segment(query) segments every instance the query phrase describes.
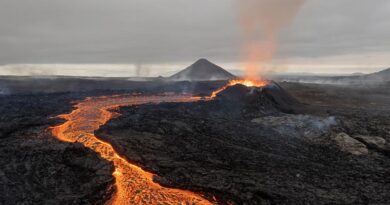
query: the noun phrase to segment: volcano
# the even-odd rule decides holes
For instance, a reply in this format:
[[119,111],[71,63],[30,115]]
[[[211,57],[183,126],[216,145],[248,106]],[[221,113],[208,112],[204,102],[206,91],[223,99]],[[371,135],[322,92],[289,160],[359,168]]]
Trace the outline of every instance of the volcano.
[[178,81],[206,81],[227,80],[236,78],[235,76],[214,63],[212,63],[206,59],[200,59],[185,69],[175,74],[168,78],[169,80]]
[[216,95],[217,100],[237,104],[233,106],[240,107],[237,105],[242,105],[246,106],[245,111],[251,113],[255,113],[259,111],[263,113],[281,112],[286,113],[297,113],[302,105],[299,101],[292,96],[279,85],[275,82],[270,82],[266,85],[261,87],[252,86],[247,86],[240,84],[233,85],[228,87]]

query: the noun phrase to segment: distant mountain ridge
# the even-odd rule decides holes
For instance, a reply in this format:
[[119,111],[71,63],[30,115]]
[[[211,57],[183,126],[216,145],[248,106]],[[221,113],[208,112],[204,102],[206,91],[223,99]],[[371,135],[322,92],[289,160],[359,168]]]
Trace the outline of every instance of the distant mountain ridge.
[[204,81],[223,80],[227,80],[236,78],[237,77],[225,70],[221,67],[207,60],[202,58],[183,70],[167,78],[170,80],[177,81]]
[[366,77],[372,77],[372,76],[384,78],[382,79],[386,80],[390,80],[390,68],[387,68],[387,69],[374,73],[366,75]]
[[274,77],[275,80],[280,81],[296,82],[307,83],[330,84],[337,84],[344,85],[348,84],[357,85],[390,85],[390,68],[377,72],[369,74],[358,75],[338,76],[320,76],[312,75],[298,76],[300,75],[294,76],[290,76],[286,75],[284,76]]

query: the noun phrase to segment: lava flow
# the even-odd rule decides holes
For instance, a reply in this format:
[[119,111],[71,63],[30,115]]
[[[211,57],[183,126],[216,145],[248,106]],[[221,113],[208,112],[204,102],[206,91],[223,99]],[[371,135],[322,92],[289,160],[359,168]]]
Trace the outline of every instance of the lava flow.
[[192,192],[183,190],[163,187],[153,181],[153,174],[148,172],[133,164],[124,158],[120,156],[110,144],[101,140],[94,135],[94,131],[118,114],[108,110],[122,106],[138,105],[149,103],[176,102],[192,102],[202,100],[200,99],[210,100],[216,97],[218,93],[233,85],[240,84],[250,87],[261,87],[267,85],[268,81],[232,80],[228,84],[212,93],[211,97],[203,98],[183,95],[173,96],[143,96],[121,95],[89,98],[80,102],[75,106],[75,110],[69,114],[60,115],[59,117],[65,119],[65,123],[53,128],[52,133],[60,140],[68,142],[78,142],[89,148],[97,153],[103,158],[112,162],[115,168],[114,175],[117,191],[110,204],[206,204],[212,204],[211,202]]
[[163,187],[153,181],[153,174],[145,171],[119,155],[110,144],[101,140],[94,135],[94,131],[118,114],[109,111],[109,109],[115,108],[120,106],[137,105],[148,103],[175,102],[191,102],[200,100],[200,98],[188,96],[150,96],[146,97],[128,96],[111,96],[105,97],[88,98],[75,106],[75,110],[69,114],[58,116],[66,120],[64,124],[54,127],[52,131],[55,136],[62,141],[71,142],[78,142],[98,153],[103,158],[114,163],[115,169],[114,175],[117,190],[115,195],[109,204],[211,204],[211,202],[192,192],[183,190]]

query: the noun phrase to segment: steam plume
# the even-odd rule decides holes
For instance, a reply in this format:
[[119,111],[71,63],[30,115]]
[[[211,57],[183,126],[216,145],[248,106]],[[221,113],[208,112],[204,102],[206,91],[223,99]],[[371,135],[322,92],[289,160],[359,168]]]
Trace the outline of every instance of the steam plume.
[[246,77],[250,79],[258,79],[262,69],[258,62],[264,63],[272,60],[278,45],[278,35],[281,29],[291,24],[295,16],[306,0],[236,0],[239,10],[240,22],[243,30],[243,34],[245,39],[244,44],[244,49]]

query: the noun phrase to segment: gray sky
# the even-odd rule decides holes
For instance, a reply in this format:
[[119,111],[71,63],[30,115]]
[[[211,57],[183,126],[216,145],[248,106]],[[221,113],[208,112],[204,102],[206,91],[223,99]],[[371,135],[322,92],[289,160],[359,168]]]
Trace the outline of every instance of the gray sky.
[[[235,5],[233,0],[129,0],[0,0],[0,66],[0,74],[23,71],[20,67],[28,67],[32,64],[73,64],[76,70],[84,75],[102,72],[82,64],[105,64],[104,69],[109,70],[110,64],[130,64],[119,69],[121,73],[125,67],[136,73],[137,67],[148,68],[153,71],[142,71],[141,75],[165,74],[201,57],[205,57],[230,69],[240,69],[242,34]],[[268,66],[279,71],[296,72],[371,72],[390,66],[390,0],[307,0],[291,26],[282,30],[278,50],[274,61]],[[62,74],[60,65],[52,69],[55,74]],[[33,72],[51,72],[47,65],[45,69]],[[72,70],[72,66],[68,65],[63,69]],[[8,64],[30,64],[13,66]]]

